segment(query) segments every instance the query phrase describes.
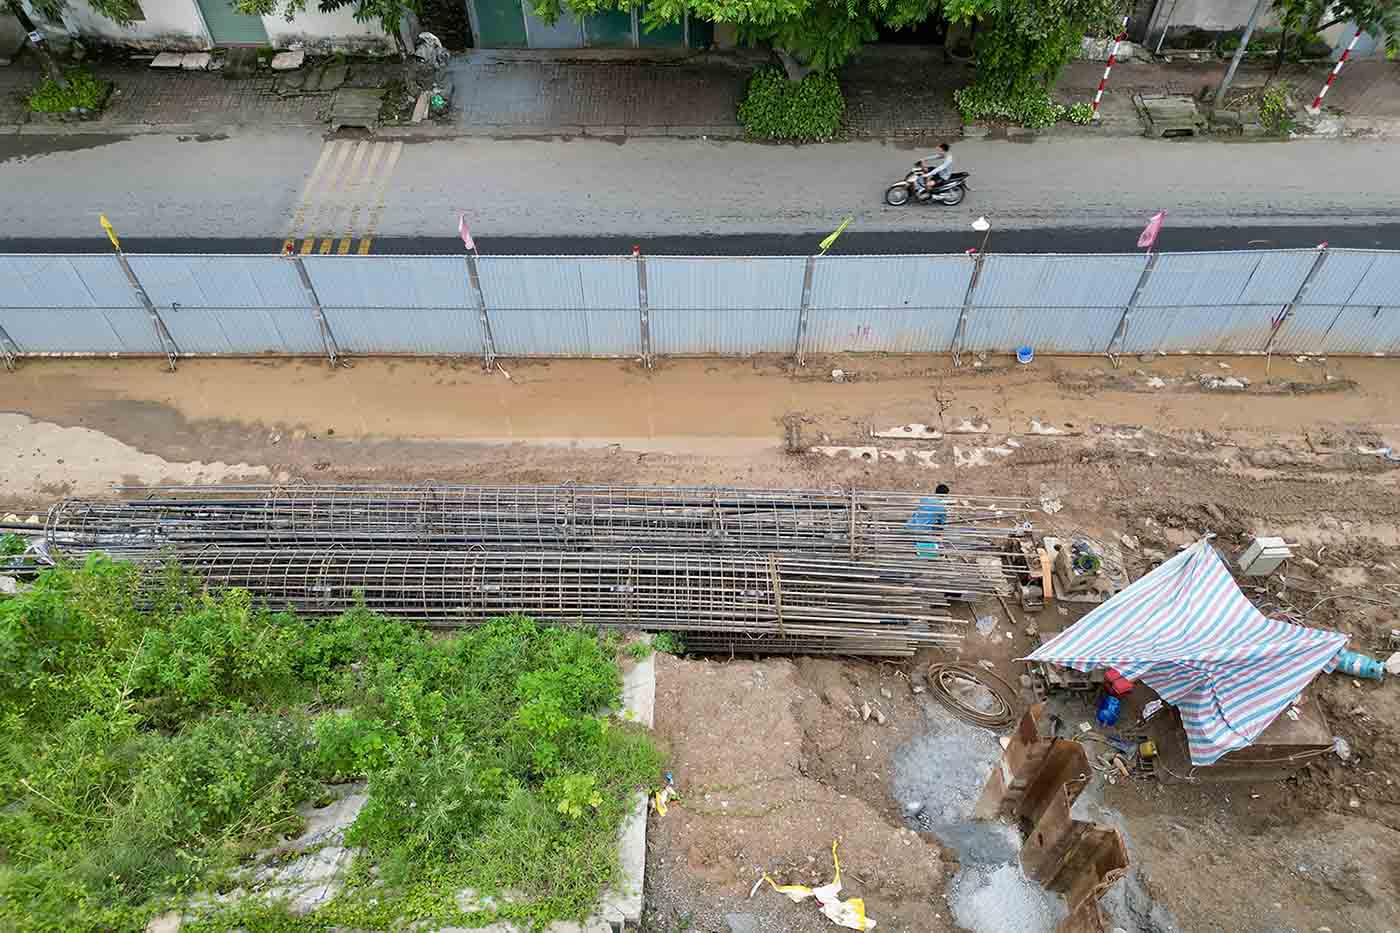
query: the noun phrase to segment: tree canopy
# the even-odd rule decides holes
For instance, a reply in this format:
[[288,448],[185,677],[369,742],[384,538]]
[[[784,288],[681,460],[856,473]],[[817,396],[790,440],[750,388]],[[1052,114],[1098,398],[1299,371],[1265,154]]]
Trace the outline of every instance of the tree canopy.
[[[141,7],[133,0],[85,0],[88,6],[101,15],[122,26],[131,25],[141,14]],[[62,21],[62,15],[68,6],[67,0],[31,0],[31,8],[44,19],[50,22],[57,23]]]
[[[769,42],[818,71],[836,70],[866,43],[875,39],[881,26],[898,29],[916,25],[939,12],[951,22],[980,24],[976,46],[979,73],[984,70],[1041,78],[1053,77],[1079,46],[1081,35],[1104,35],[1116,28],[1121,0],[649,0],[642,13],[646,29],[677,22],[687,13],[712,22],[734,25],[745,42]],[[535,13],[551,21],[565,8],[580,16],[616,9],[627,9],[631,0],[534,0]]]
[[1279,58],[1281,63],[1287,50],[1287,40],[1290,36],[1299,41],[1340,23],[1353,23],[1364,32],[1376,38],[1384,38],[1386,56],[1391,59],[1400,55],[1400,0],[1281,0],[1273,0],[1272,8],[1285,35],[1280,43]]

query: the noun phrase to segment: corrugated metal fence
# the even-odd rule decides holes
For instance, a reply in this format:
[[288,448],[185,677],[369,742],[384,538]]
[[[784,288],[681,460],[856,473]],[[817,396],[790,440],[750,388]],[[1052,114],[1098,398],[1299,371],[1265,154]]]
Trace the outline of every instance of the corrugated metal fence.
[[22,357],[53,355],[161,355],[170,358],[213,355],[469,355],[521,357],[635,357],[860,352],[920,353],[1009,352],[1026,345],[1043,354],[1138,352],[1400,354],[1400,252],[1321,249],[1132,255],[834,256],[798,257],[501,257],[0,255],[0,347],[9,366]]

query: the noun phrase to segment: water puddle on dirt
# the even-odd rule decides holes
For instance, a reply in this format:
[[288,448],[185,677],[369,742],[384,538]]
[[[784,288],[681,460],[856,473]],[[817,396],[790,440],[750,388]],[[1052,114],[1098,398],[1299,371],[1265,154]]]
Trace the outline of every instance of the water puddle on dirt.
[[974,821],[971,816],[978,797],[1002,751],[995,734],[956,719],[937,706],[925,702],[928,731],[905,744],[894,753],[892,792],[905,808],[907,826],[915,831],[931,834],[958,856],[959,870],[949,887],[948,900],[955,921],[975,933],[1002,933],[1011,929],[1023,933],[1050,933],[1067,912],[1061,900],[1024,877],[1019,864],[1020,837],[1012,826],[996,821]]

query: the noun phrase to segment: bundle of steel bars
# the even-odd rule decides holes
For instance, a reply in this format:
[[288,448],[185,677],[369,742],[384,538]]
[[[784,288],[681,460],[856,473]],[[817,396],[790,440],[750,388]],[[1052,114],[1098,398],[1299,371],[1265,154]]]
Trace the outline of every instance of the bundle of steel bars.
[[248,589],[270,607],[309,616],[337,615],[359,605],[381,613],[444,627],[467,625],[518,612],[543,621],[682,632],[689,647],[745,652],[825,652],[898,656],[911,654],[917,647],[956,640],[939,584],[945,578],[936,565],[860,563],[845,559],[796,556],[729,556],[631,553],[490,552],[477,548],[453,551],[228,548],[210,547],[174,553],[179,562],[215,589]]
[[1032,511],[1024,500],[958,497],[872,491],[749,490],[718,488],[599,487],[567,486],[529,487],[277,486],[158,488],[139,498],[117,501],[70,499],[55,506],[48,515],[49,544],[63,553],[136,552],[182,545],[458,548],[476,543],[497,550],[607,550],[640,548],[651,551],[838,554],[854,558],[939,560],[1004,556],[1008,538],[1026,524]]
[[1008,543],[1029,530],[1030,505],[1023,500],[884,492],[580,486],[291,486],[140,487],[126,500],[69,499],[51,508],[46,528],[49,549],[59,556],[76,557],[98,550],[137,560],[177,559],[213,587],[243,587],[270,606],[311,614],[337,614],[362,601],[375,611],[438,625],[470,624],[517,611],[545,620],[683,632],[691,649],[710,651],[907,655],[921,645],[950,640],[947,600],[1005,593],[1023,553]]

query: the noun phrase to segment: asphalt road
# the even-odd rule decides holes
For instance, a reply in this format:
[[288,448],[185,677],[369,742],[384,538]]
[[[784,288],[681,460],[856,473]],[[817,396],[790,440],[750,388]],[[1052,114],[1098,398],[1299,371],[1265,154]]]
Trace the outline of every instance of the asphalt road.
[[1235,144],[1114,139],[973,140],[954,145],[960,168],[971,171],[972,192],[961,206],[884,207],[882,191],[919,154],[899,145],[871,142],[789,147],[706,140],[470,139],[410,142],[331,140],[298,130],[205,137],[0,136],[0,251],[87,251],[108,249],[96,218],[106,212],[132,252],[263,252],[277,249],[285,236],[322,250],[327,242],[378,253],[457,252],[456,215],[463,210],[483,252],[622,253],[637,242],[649,253],[805,253],[847,215],[854,221],[833,252],[936,252],[965,250],[979,241],[968,225],[981,214],[993,223],[990,249],[1004,251],[1131,251],[1145,218],[1160,208],[1170,212],[1160,246],[1170,250],[1332,245],[1366,247],[1400,247],[1400,181],[1393,143],[1352,141]]

